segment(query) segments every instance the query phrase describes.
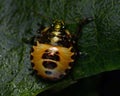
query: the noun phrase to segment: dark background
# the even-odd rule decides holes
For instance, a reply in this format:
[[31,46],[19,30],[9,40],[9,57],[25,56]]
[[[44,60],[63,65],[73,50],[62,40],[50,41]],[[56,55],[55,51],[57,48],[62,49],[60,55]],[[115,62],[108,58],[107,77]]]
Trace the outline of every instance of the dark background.
[[98,75],[82,79],[78,81],[78,83],[72,85],[64,89],[59,92],[56,92],[55,94],[54,90],[50,91],[46,91],[36,96],[120,96],[120,70],[115,70],[117,71],[105,72]]

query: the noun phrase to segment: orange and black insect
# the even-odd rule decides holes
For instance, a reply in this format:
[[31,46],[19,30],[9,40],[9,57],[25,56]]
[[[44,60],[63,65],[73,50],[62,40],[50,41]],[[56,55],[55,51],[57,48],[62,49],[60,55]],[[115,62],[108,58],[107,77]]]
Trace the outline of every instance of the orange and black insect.
[[89,22],[93,20],[91,18],[87,18],[80,22],[78,28],[78,32],[76,32],[74,36],[67,30],[63,21],[59,20],[55,20],[51,25],[52,26],[45,27],[42,25],[40,25],[40,27],[38,31],[38,35],[35,37],[34,38],[34,43],[32,47],[30,55],[31,55],[31,62],[33,69],[37,71],[37,75],[43,77],[41,78],[47,79],[53,81],[59,80],[66,76],[74,65],[75,61],[79,54],[79,51],[77,47],[77,42],[81,33],[81,30],[83,26],[89,23]]

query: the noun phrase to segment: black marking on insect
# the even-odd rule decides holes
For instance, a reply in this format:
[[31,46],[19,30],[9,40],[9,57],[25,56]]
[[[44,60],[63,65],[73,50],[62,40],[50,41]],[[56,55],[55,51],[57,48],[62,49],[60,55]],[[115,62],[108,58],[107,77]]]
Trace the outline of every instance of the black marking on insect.
[[43,65],[44,67],[49,69],[53,69],[57,67],[57,64],[51,61],[43,61]]

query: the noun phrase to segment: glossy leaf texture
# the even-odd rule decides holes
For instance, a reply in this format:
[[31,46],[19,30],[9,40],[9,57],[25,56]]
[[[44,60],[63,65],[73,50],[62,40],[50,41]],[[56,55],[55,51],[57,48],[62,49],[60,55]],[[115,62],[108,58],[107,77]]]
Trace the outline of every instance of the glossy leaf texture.
[[[120,69],[120,1],[118,0],[76,0],[72,1],[68,0],[0,0],[0,57],[0,96],[34,96],[41,92],[43,92],[46,90],[51,90],[53,89],[60,90],[74,83],[79,79],[101,73],[102,72]],[[75,65],[71,73],[72,76],[69,75],[67,78],[58,82],[46,82],[31,75],[31,71],[30,57],[30,50],[31,46],[23,42],[23,38],[29,39],[33,36],[38,28],[37,23],[43,24],[47,26],[50,25],[53,19],[61,19],[65,21],[69,30],[74,34],[76,31],[76,26],[79,20],[86,17],[93,17],[94,21],[87,25],[83,29],[83,34],[80,38],[79,42],[79,49],[83,52],[88,54],[80,58]]]

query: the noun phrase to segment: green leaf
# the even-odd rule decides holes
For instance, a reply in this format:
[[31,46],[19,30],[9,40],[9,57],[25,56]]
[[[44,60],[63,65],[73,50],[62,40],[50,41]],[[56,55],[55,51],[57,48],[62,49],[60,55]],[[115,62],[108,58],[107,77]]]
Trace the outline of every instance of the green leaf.
[[[117,0],[89,0],[75,0],[73,1],[63,0],[10,0],[0,0],[0,57],[0,96],[34,96],[41,92],[43,92],[46,90],[50,90],[54,89],[54,90],[58,91],[72,84],[77,82],[78,79],[94,75],[102,72],[120,69],[120,15],[120,2]],[[76,25],[80,19],[84,18],[87,17],[94,17],[95,20],[86,26],[85,26],[83,30],[83,34],[79,41],[80,48],[79,49],[88,54],[86,57],[81,57],[75,65],[72,71],[72,76],[75,79],[72,79],[70,75],[65,79],[58,82],[51,83],[43,81],[30,75],[31,73],[30,68],[31,70],[30,58],[29,60],[31,46],[26,44],[21,40],[24,38],[31,38],[37,29],[38,28],[37,23],[43,23],[47,26],[50,25],[52,19],[61,19],[65,21],[68,26],[69,30],[74,34],[76,30]]]

